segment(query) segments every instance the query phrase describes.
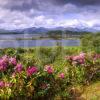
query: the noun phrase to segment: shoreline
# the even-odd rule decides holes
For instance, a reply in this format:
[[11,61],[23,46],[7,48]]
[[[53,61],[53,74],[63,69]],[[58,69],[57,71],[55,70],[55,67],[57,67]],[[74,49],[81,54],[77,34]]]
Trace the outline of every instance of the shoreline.
[[50,39],[55,40],[64,40],[62,39],[71,40],[76,40],[74,39],[80,40],[80,38],[76,37],[69,37],[71,38],[67,37],[57,38],[43,37],[42,38],[40,37],[37,38],[37,37],[32,38],[34,37],[30,38],[21,38],[9,39],[11,38],[7,39],[6,38],[0,39],[0,41],[5,40],[3,41],[10,40],[46,40]]

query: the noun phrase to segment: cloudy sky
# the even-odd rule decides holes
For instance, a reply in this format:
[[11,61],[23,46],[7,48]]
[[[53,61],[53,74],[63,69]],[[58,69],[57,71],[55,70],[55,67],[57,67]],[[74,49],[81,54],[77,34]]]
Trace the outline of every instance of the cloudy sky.
[[64,27],[72,27],[85,28],[83,27],[95,28],[99,30],[100,30],[100,0],[0,0],[0,29],[20,29],[28,27],[47,27],[47,28],[63,26]]

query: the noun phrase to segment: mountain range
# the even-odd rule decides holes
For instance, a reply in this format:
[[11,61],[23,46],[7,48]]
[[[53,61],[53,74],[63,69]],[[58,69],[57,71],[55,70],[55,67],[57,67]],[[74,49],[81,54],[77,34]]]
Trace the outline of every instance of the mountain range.
[[100,31],[92,28],[86,28],[88,27],[84,28],[86,27],[82,28],[78,28],[68,27],[66,28],[62,27],[50,28],[38,27],[40,28],[34,27],[29,27],[31,28],[18,29],[14,30],[10,30],[0,29],[0,33],[2,34],[5,33],[9,34],[8,33],[10,34],[11,33],[15,34],[13,33],[18,34],[25,34],[34,33],[32,34],[37,33],[37,34],[40,33],[45,33],[49,31],[56,30],[68,31],[77,32],[100,32]]

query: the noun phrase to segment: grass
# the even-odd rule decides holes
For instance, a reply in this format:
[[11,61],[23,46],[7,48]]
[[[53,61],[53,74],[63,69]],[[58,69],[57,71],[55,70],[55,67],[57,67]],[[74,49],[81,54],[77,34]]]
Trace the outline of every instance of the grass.
[[84,93],[82,94],[82,98],[83,97],[87,100],[100,100],[100,81],[96,82],[91,84],[91,85],[84,87]]

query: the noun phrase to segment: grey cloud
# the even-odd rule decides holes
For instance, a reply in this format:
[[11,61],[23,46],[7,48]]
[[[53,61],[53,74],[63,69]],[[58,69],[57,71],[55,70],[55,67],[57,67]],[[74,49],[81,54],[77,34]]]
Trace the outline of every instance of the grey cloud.
[[19,10],[24,11],[25,10],[29,10],[33,8],[33,9],[44,10],[49,10],[53,8],[51,7],[56,7],[54,8],[58,7],[56,6],[61,7],[69,3],[76,5],[84,6],[93,5],[91,6],[96,5],[100,5],[100,0],[0,0],[1,2],[0,1],[0,6],[1,6],[8,9],[15,10]]
[[5,23],[5,21],[1,19],[0,20],[0,24]]
[[[60,4],[64,4],[63,5],[67,3],[71,3],[77,5],[100,5],[100,0],[51,0],[52,1],[52,3],[60,5]],[[49,0],[47,0],[49,1],[51,1]]]
[[73,4],[86,6],[87,5],[100,5],[100,0],[69,0],[69,2],[73,3]]

